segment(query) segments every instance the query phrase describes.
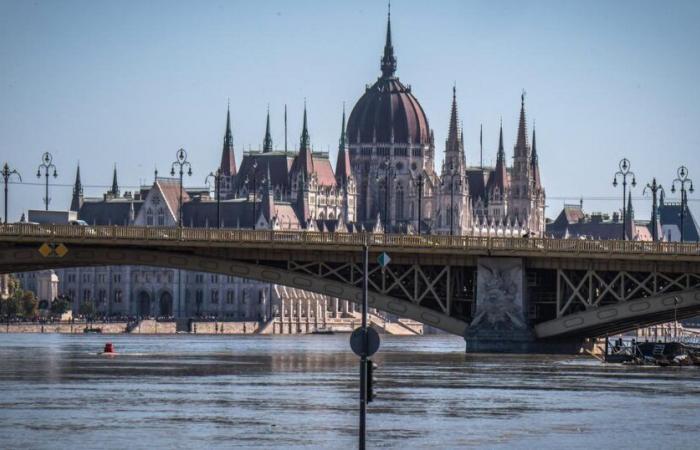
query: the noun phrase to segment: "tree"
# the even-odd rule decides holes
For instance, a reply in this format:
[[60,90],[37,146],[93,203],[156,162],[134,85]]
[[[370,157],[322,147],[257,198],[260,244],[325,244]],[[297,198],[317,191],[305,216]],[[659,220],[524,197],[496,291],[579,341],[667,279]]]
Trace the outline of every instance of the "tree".
[[69,309],[69,303],[67,299],[63,296],[59,296],[51,302],[50,309],[51,314],[55,316],[59,316],[68,311]]
[[22,313],[25,318],[33,318],[37,316],[38,310],[38,301],[33,292],[29,291],[24,291],[21,296],[21,307]]
[[80,315],[87,317],[89,317],[93,315],[95,311],[94,303],[90,300],[84,300],[84,301],[80,303],[78,311]]

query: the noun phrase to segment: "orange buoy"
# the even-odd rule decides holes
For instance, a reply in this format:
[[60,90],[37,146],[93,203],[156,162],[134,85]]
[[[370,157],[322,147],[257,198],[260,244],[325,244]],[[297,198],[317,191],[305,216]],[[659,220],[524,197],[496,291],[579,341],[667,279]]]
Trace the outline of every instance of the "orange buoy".
[[111,342],[107,342],[109,343],[106,343],[104,348],[103,353],[113,353],[114,351],[113,345]]

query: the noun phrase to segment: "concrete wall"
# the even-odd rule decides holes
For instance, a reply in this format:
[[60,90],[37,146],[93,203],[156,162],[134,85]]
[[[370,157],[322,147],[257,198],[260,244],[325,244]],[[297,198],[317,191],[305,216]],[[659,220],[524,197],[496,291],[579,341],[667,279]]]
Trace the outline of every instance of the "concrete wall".
[[[74,333],[78,333],[83,334],[86,323],[77,323],[73,324],[69,323],[40,324],[28,323],[12,323],[10,324],[0,324],[0,333],[65,333],[69,334]],[[91,323],[89,328],[97,329],[101,329],[102,333],[113,334],[124,333],[127,325],[125,322],[115,322],[111,323]]]
[[203,322],[193,321],[190,328],[190,333],[203,334],[249,334],[258,333],[260,329],[260,323],[251,321],[237,322]]

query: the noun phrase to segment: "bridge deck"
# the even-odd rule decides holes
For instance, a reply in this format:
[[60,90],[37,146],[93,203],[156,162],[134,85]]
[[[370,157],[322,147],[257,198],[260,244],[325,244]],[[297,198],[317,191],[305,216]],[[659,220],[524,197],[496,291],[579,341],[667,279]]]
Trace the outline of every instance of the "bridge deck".
[[647,259],[659,261],[677,261],[700,262],[700,243],[594,240],[489,237],[469,236],[344,233],[262,230],[183,228],[140,227],[130,226],[82,226],[60,225],[6,224],[0,226],[0,242],[75,242],[113,245],[229,247],[233,245],[244,247],[260,247],[262,243],[269,249],[325,249],[334,248],[342,251],[359,250],[365,242],[376,249],[386,249],[396,253],[452,253],[481,255],[525,257],[529,256],[566,258],[571,257],[582,257],[598,259]]

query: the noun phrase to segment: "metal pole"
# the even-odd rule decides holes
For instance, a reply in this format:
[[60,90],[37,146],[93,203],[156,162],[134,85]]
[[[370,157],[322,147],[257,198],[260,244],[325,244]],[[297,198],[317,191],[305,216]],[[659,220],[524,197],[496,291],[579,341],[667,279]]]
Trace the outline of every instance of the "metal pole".
[[419,174],[418,179],[418,235],[421,235],[421,231],[422,211],[422,189],[423,185],[422,176],[423,175]]
[[360,412],[359,435],[359,450],[365,450],[366,446],[366,419],[367,397],[367,351],[368,353],[367,328],[368,298],[368,243],[366,234],[363,249],[364,271],[363,285],[362,308],[363,350],[360,361]]
[[46,168],[45,173],[45,210],[48,211],[49,201],[49,177],[48,168]]
[[622,237],[622,241],[626,240],[626,187],[627,183],[626,182],[626,176],[624,176],[623,179],[623,208],[622,212],[623,216]]
[[[4,188],[4,223],[7,224],[8,206],[8,178],[10,177],[5,176],[5,174],[3,171],[4,183],[5,183]],[[7,165],[5,165],[5,168],[7,168]]]
[[681,189],[681,202],[680,229],[681,227],[680,233],[681,237],[679,241],[684,242],[684,220],[685,210],[686,200],[684,183],[683,182]]
[[217,208],[217,228],[221,228],[221,223],[222,223],[221,219],[220,200],[220,195],[221,175],[219,171],[217,171],[217,175],[215,179],[216,183]]

